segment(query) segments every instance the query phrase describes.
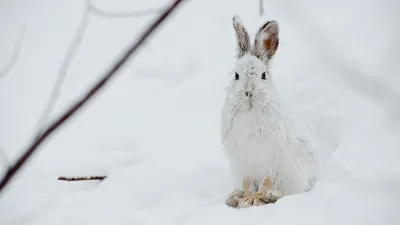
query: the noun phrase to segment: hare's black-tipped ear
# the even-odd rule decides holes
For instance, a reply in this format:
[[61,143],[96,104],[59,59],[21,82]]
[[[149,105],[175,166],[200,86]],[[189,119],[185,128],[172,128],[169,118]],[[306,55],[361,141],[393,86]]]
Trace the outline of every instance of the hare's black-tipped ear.
[[279,26],[278,22],[274,21],[268,21],[260,28],[256,36],[254,44],[254,52],[255,56],[266,63],[274,56],[278,48],[279,42]]
[[241,21],[240,17],[236,15],[234,15],[232,20],[234,29],[235,31],[237,43],[237,53],[236,57],[239,58],[241,57],[250,50],[250,43],[249,36]]

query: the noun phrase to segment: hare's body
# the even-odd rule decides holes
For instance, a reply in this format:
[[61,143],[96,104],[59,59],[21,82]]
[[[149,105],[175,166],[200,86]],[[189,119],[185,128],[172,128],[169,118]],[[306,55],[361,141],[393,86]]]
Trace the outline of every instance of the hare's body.
[[[309,190],[312,186],[318,170],[317,152],[308,141],[310,141],[308,137],[303,137],[299,136],[295,126],[287,117],[282,107],[279,103],[274,101],[254,103],[250,109],[248,105],[243,105],[236,109],[234,109],[238,106],[228,98],[223,108],[223,119],[221,132],[223,144],[230,159],[236,182],[237,182],[237,188],[241,187],[243,180],[249,176],[254,183],[254,188],[259,187],[265,177],[270,177],[276,188],[285,193],[290,194],[298,193]],[[237,110],[234,115],[230,113],[235,110]]]
[[288,194],[295,194],[310,190],[314,184],[319,170],[317,150],[313,147],[311,136],[298,126],[285,111],[274,85],[269,69],[269,62],[278,47],[278,27],[275,21],[267,22],[258,32],[253,48],[250,47],[248,36],[238,17],[234,17],[233,23],[237,35],[238,51],[236,66],[233,71],[235,75],[228,87],[222,117],[221,136],[223,145],[229,157],[238,189],[243,185],[245,196],[249,196],[253,192],[258,191],[258,197],[253,197],[250,201],[262,201],[261,190],[265,192],[265,185],[271,184],[269,188]]
[[245,103],[240,106],[238,106],[236,101],[227,97],[223,110],[223,117],[221,133],[223,144],[231,162],[232,167],[237,185],[237,188],[241,187],[243,180],[249,176],[254,183],[254,188],[259,187],[265,177],[270,177],[276,188],[285,193],[290,194],[298,193],[309,190],[313,186],[318,169],[317,153],[312,145],[307,141],[312,141],[307,135],[301,136],[302,129],[297,130],[296,124],[291,122],[284,111],[284,107],[280,105],[276,92],[268,94],[275,97],[271,99],[253,102],[251,107]]

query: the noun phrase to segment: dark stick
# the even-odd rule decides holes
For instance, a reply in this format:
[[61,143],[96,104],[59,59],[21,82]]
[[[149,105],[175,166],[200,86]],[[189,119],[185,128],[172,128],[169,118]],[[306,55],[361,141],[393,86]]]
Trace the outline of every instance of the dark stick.
[[94,84],[84,96],[73,105],[65,112],[47,127],[39,137],[33,140],[33,142],[16,162],[7,172],[5,176],[1,181],[0,186],[0,194],[11,179],[16,173],[26,162],[32,155],[42,143],[45,140],[57,129],[63,124],[75,113],[83,106],[88,103],[88,100],[92,98],[116,73],[126,62],[133,53],[135,53],[144,42],[165,20],[177,7],[184,0],[176,0],[166,9],[162,13],[149,27],[140,37],[121,57],[98,82]]
[[66,181],[80,181],[95,180],[99,180],[101,181],[105,179],[107,177],[105,176],[94,176],[78,177],[65,177],[61,176],[57,179],[59,180]]

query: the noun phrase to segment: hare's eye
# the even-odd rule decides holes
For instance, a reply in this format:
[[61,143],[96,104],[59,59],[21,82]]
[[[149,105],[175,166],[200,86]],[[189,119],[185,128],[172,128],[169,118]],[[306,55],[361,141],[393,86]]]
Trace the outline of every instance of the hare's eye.
[[266,78],[266,72],[264,72],[263,74],[262,72],[261,79],[265,80]]
[[239,74],[237,73],[235,73],[235,80],[238,80],[239,78]]

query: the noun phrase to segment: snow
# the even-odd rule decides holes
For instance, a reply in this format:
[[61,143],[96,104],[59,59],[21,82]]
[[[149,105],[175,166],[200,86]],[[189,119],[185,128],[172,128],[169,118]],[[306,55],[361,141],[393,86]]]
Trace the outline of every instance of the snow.
[[[363,85],[369,81],[384,81],[396,88],[399,81],[395,57],[400,47],[389,43],[396,34],[399,4],[396,0],[374,1],[349,0],[325,1],[265,1],[266,18],[258,18],[258,1],[192,1],[183,4],[118,75],[90,104],[47,141],[0,196],[0,225],[47,224],[85,225],[90,224],[261,224],[379,224],[399,224],[400,150],[399,132],[395,108],[384,107],[376,100],[383,99],[374,87]],[[232,190],[229,166],[219,140],[220,115],[226,87],[233,64],[235,41],[231,21],[234,14],[240,15],[252,37],[260,24],[267,19],[277,20],[280,25],[280,45],[271,69],[279,91],[295,113],[308,119],[313,125],[320,144],[321,157],[324,164],[322,177],[313,191],[284,198],[272,205],[237,210],[225,206],[225,198]],[[0,69],[10,60],[21,27],[26,25],[26,33],[17,63],[8,75],[0,79],[0,142],[6,151],[9,160],[15,160],[28,144],[34,128],[54,83],[65,53],[79,23],[84,7],[84,1],[58,0],[6,0],[0,2]],[[53,118],[75,99],[108,68],[120,51],[125,48],[155,16],[151,15],[135,18],[103,18],[92,15],[80,48],[70,67],[52,116]],[[99,8],[113,12],[149,9],[167,4],[167,1],[104,1],[93,1]],[[84,176],[89,175],[107,175],[107,180],[69,183],[57,181],[57,176]],[[394,101],[385,105],[395,105]]]

